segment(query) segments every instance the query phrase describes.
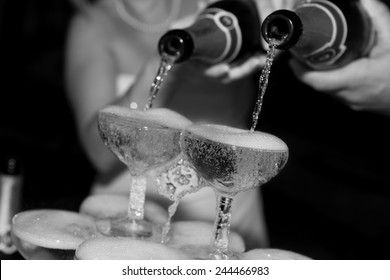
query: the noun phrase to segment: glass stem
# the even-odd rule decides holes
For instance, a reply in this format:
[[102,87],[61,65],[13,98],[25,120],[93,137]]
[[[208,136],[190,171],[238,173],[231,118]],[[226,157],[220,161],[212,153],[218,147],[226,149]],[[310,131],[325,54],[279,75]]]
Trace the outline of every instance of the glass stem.
[[144,211],[145,197],[147,182],[146,177],[142,176],[138,176],[136,177],[132,177],[131,182],[128,209],[128,216],[130,220],[143,220],[144,216]]
[[233,198],[224,196],[216,191],[217,205],[217,217],[215,223],[215,227],[214,246],[218,252],[224,255],[228,255],[228,238],[230,230],[231,220],[231,209]]

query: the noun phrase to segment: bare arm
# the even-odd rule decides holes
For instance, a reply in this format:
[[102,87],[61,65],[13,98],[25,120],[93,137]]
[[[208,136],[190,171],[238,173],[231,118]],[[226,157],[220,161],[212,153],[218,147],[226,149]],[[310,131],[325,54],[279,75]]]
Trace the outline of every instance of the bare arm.
[[[97,128],[97,111],[110,104],[128,107],[131,101],[138,103],[141,109],[146,103],[151,83],[157,71],[160,59],[157,50],[147,59],[149,50],[145,50],[144,57],[140,58],[135,46],[129,41],[121,42],[121,48],[125,47],[125,57],[119,58],[125,60],[125,64],[136,63],[132,68],[137,77],[136,81],[124,96],[118,97],[116,91],[116,80],[121,71],[118,60],[118,54],[113,54],[114,50],[109,46],[111,38],[109,29],[105,30],[105,24],[110,25],[109,22],[97,23],[101,19],[91,18],[96,15],[79,15],[72,22],[69,31],[66,59],[66,80],[68,97],[74,114],[80,139],[89,158],[99,172],[106,173],[124,166],[105,146],[101,140]],[[163,103],[167,94],[161,94],[155,103],[156,107]],[[162,91],[170,92],[165,87]],[[126,39],[131,41],[131,35]]]
[[118,162],[110,151],[105,147],[98,134],[97,125],[97,111],[104,106],[112,102],[115,98],[115,69],[113,62],[97,28],[93,26],[88,17],[84,16],[77,16],[71,24],[69,31],[66,59],[66,81],[68,98],[73,111],[80,139],[87,154],[96,168],[100,171],[107,171]]

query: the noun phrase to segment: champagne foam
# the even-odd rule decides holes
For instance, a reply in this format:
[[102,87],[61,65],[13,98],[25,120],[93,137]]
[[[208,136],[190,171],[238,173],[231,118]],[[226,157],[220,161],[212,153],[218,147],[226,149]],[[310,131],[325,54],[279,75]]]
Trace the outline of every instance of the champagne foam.
[[94,236],[95,232],[95,224],[91,218],[81,215],[77,213],[63,210],[28,210],[20,213],[13,217],[12,233],[18,238],[35,245],[55,249],[74,250],[85,240]]
[[145,111],[141,110],[137,110],[119,106],[109,106],[99,111],[102,113],[108,113],[122,117],[134,119],[138,121],[143,122],[147,124],[153,124],[181,130],[193,123],[191,121],[182,115],[174,111],[167,108],[152,108]]
[[154,242],[121,237],[98,237],[100,238],[89,239],[81,244],[76,251],[76,259],[81,260],[142,260],[146,259],[155,260],[189,259],[190,257],[177,249],[171,248],[163,244]]
[[211,124],[202,124],[198,125],[193,125],[187,128],[188,131],[195,134],[213,141],[218,142],[225,144],[237,146],[254,149],[271,150],[288,150],[286,143],[279,138],[271,134],[263,132],[257,131],[250,132],[252,131],[232,127],[223,125]]

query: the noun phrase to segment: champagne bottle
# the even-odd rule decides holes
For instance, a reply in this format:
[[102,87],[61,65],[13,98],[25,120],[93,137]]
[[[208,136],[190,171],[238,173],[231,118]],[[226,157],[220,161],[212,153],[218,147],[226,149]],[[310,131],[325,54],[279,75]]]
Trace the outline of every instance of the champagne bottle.
[[12,255],[15,255],[17,251],[11,240],[11,233],[12,217],[21,210],[21,201],[22,175],[22,169],[18,158],[14,156],[8,156],[2,163],[0,173],[0,255],[2,259],[12,258]]
[[174,58],[175,63],[183,62],[189,59],[199,60],[211,64],[215,64],[221,62],[234,62],[243,59],[251,54],[262,50],[261,43],[260,21],[256,5],[252,0],[224,0],[215,2],[206,7],[197,17],[194,23],[186,28],[182,29],[174,29],[169,31],[161,37],[158,44],[158,48],[161,55],[166,55]]
[[269,15],[263,22],[261,28],[264,39],[269,43],[275,43],[278,49],[284,50],[288,50],[297,58],[307,64],[311,68],[319,70],[333,69],[343,66],[356,59],[367,55],[374,43],[375,39],[375,32],[370,18],[366,11],[359,0],[347,1],[339,1],[313,0],[311,1],[305,1],[296,7],[295,11],[285,10],[278,10]]

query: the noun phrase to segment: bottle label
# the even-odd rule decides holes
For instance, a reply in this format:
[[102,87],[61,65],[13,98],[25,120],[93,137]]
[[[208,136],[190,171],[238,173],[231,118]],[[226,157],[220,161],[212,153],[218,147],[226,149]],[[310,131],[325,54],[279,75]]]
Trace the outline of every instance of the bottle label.
[[[326,68],[336,62],[346,51],[346,43],[348,32],[347,22],[343,13],[340,8],[330,1],[316,0],[305,4],[304,4],[297,8],[296,12],[300,17],[303,22],[303,26],[308,27],[303,32],[302,39],[300,40],[304,41],[306,36],[311,38],[311,44],[306,44],[298,42],[291,50],[294,55],[303,59],[305,63],[306,63],[313,68]],[[309,14],[311,16],[305,16]]]
[[196,57],[201,60],[211,64],[215,64],[223,61],[226,62],[231,62],[236,58],[240,51],[242,44],[242,33],[237,19],[235,15],[222,9],[216,8],[208,8],[199,15],[195,25],[191,27],[188,31],[194,38],[195,45],[193,57]]

